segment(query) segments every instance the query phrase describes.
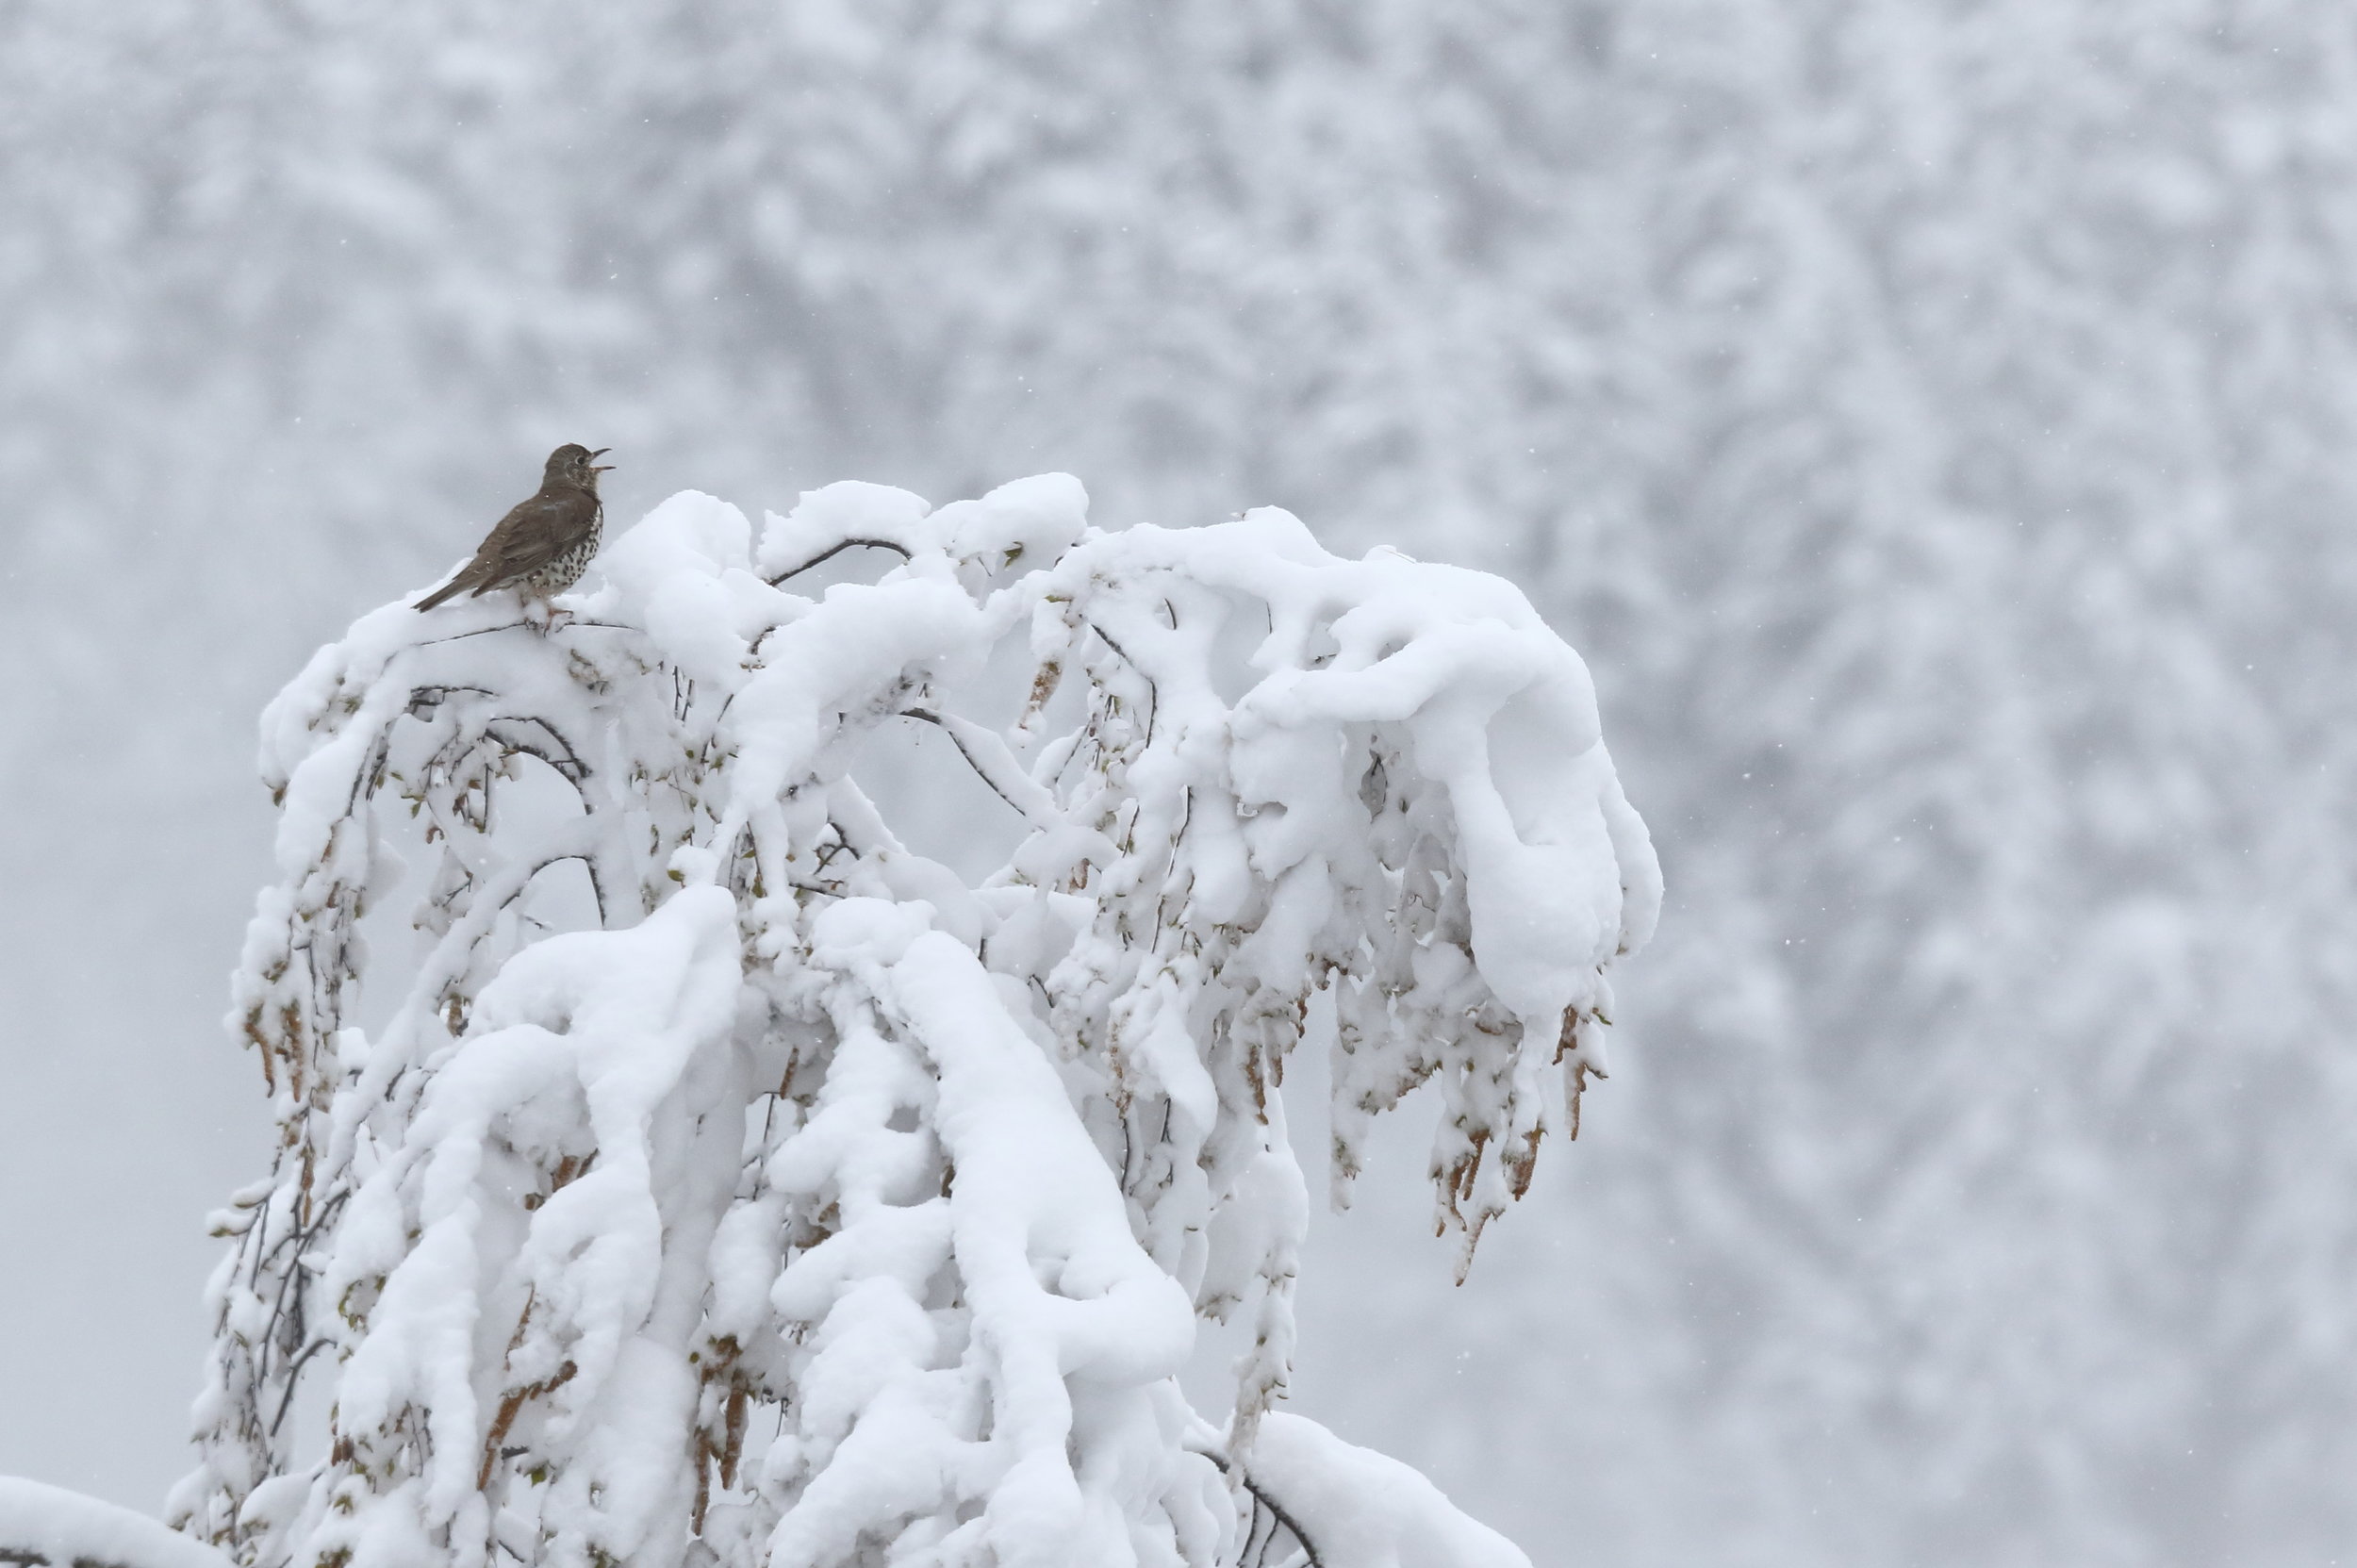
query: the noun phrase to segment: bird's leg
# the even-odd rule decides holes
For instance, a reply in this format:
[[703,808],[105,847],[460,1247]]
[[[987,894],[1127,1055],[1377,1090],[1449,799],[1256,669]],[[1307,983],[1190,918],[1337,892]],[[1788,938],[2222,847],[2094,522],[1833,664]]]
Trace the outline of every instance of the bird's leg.
[[519,593],[524,624],[536,635],[545,636],[554,628],[557,612],[551,602],[527,591]]

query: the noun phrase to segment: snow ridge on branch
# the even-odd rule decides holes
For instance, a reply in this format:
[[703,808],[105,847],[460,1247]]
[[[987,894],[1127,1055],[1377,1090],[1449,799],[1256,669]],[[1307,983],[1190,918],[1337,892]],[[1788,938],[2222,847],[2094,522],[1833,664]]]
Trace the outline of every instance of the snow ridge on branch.
[[[1049,474],[940,509],[882,486],[832,485],[763,530],[709,496],[675,496],[606,551],[603,586],[545,632],[486,601],[420,618],[393,603],[321,652],[265,715],[263,769],[283,805],[278,872],[250,927],[231,1025],[259,1054],[282,1131],[275,1171],[216,1217],[232,1248],[212,1284],[218,1343],[176,1519],[254,1568],[452,1564],[868,1563],[1256,1563],[1360,1493],[1394,1560],[1488,1563],[1513,1550],[1294,1416],[1262,1475],[1258,1428],[1287,1379],[1305,1189],[1276,1088],[1320,988],[1336,994],[1333,1182],[1343,1197],[1373,1116],[1427,1080],[1439,1087],[1436,1223],[1474,1244],[1528,1182],[1539,1142],[1603,1070],[1611,966],[1644,942],[1660,904],[1658,869],[1604,750],[1585,668],[1504,582],[1386,553],[1339,561],[1279,510],[1195,530],[1090,528],[1078,482]],[[910,850],[852,770],[872,736],[912,724],[943,735],[1004,812],[1011,853],[979,880]],[[1178,1392],[1198,1318],[1251,1324],[1231,1410],[1207,1422]],[[885,552],[880,577],[796,592],[860,548]],[[411,862],[423,893],[404,923],[383,912]],[[1300,1538],[1296,1555],[1338,1568],[1365,1552]],[[1028,672],[994,697],[994,654],[1013,649]]]

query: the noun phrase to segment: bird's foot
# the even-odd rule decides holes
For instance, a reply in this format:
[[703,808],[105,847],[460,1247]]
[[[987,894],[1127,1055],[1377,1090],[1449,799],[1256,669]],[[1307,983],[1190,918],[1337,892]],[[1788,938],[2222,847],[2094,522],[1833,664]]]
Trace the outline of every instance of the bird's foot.
[[536,635],[545,636],[570,624],[575,618],[571,611],[558,607],[551,601],[524,594],[521,604],[523,623]]

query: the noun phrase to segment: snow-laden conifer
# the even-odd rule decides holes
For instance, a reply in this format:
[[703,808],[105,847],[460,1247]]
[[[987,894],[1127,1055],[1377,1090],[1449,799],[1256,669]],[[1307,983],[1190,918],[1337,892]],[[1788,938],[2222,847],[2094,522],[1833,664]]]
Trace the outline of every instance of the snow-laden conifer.
[[[1660,897],[1649,839],[1617,785],[1583,665],[1505,582],[1391,553],[1338,560],[1280,510],[1195,530],[1090,528],[1078,482],[1050,474],[935,511],[905,491],[837,484],[755,533],[733,506],[680,494],[606,551],[602,586],[545,630],[492,599],[422,616],[392,603],[321,652],[266,713],[262,766],[282,805],[278,871],[250,929],[232,1016],[276,1097],[276,1167],[219,1216],[233,1247],[213,1283],[219,1337],[177,1518],[255,1568],[724,1563],[1218,1564],[1327,1547],[1322,1561],[1505,1562],[1520,1555],[1381,1461],[1294,1417],[1259,1429],[1287,1377],[1305,1188],[1277,1087],[1320,989],[1335,993],[1332,1166],[1339,1201],[1374,1116],[1428,1081],[1441,1100],[1430,1173],[1462,1256],[1528,1181],[1542,1132],[1575,1124],[1610,1009],[1607,971],[1647,937]],[[910,849],[853,767],[893,728],[948,740],[1012,852],[974,880]],[[1199,1414],[1179,1392],[1199,1319],[1249,1323],[1230,1407]],[[888,569],[806,598],[811,569],[865,557]]]

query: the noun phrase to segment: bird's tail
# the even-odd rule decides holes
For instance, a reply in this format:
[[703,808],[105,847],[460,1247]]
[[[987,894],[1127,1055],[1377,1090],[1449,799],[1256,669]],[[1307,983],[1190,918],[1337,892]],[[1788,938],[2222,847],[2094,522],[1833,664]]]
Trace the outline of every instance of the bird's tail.
[[470,586],[466,574],[462,572],[448,583],[418,602],[414,607],[421,613],[436,607],[463,591]]

